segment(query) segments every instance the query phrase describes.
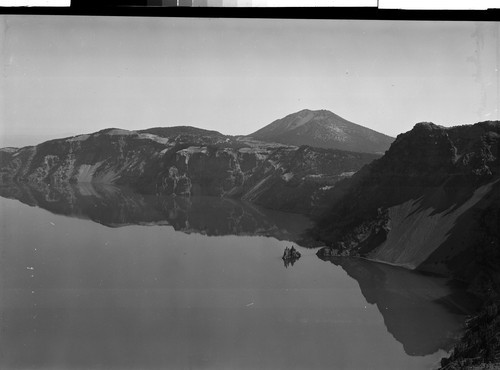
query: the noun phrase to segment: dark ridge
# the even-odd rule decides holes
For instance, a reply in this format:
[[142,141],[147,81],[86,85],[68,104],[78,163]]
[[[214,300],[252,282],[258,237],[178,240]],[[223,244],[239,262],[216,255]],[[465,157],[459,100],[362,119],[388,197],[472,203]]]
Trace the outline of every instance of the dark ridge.
[[187,134],[191,135],[210,136],[214,136],[223,137],[227,136],[219,132],[214,130],[208,130],[190,126],[173,126],[171,127],[157,127],[136,131],[139,133],[147,133],[152,134],[163,137],[167,137],[180,135]]

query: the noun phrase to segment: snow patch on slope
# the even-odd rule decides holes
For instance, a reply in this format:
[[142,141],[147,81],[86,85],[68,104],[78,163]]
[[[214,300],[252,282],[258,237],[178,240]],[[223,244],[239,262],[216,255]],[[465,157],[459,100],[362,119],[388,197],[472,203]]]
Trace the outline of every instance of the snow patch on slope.
[[343,177],[351,177],[357,172],[353,171],[350,171],[352,172],[343,172],[338,176]]
[[165,145],[169,143],[169,139],[165,137],[161,137],[153,134],[145,133],[141,133],[137,135],[139,139],[148,139]]
[[178,151],[177,153],[181,154],[182,155],[190,154],[194,154],[198,153],[207,154],[207,147],[190,146],[190,147]]
[[138,134],[134,131],[132,131],[121,129],[113,129],[108,131],[104,134],[112,136],[118,135],[121,136],[127,136],[136,135]]
[[80,135],[72,137],[66,140],[68,142],[84,141],[88,139],[91,136],[88,134],[82,134],[84,135]]

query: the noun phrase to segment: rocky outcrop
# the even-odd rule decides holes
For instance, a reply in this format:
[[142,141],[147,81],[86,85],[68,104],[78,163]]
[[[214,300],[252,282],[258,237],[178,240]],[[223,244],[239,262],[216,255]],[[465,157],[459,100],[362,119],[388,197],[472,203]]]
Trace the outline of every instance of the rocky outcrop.
[[282,259],[284,261],[284,265],[287,269],[291,264],[293,266],[296,261],[301,258],[301,253],[297,251],[294,247],[295,246],[291,246],[291,248],[286,247],[283,254]]
[[466,324],[467,328],[465,333],[461,340],[455,347],[450,357],[442,359],[441,364],[443,370],[476,369],[498,369],[500,362],[500,302],[497,300],[486,303],[479,314],[469,319]]
[[144,194],[186,195],[206,195],[239,198],[271,208],[302,213],[312,213],[323,205],[335,183],[357,171],[365,164],[375,159],[376,155],[271,144],[227,136],[216,132],[187,127],[172,127],[135,131],[108,129],[92,134],[49,141],[36,146],[17,149],[8,148],[0,151],[0,178],[3,183],[16,182],[59,184],[68,183],[93,183],[127,185]]
[[327,110],[318,110],[314,111],[305,109],[277,120],[250,135],[250,137],[263,141],[280,143],[290,145],[306,145],[315,147],[353,151],[358,152],[377,153],[382,154],[388,149],[394,138],[388,136],[367,128],[348,121],[341,117]]
[[497,209],[500,172],[500,163],[498,155],[498,143],[500,136],[500,122],[484,122],[473,125],[446,129],[429,123],[417,124],[412,131],[398,136],[385,156],[365,167],[349,179],[338,183],[331,195],[333,202],[332,208],[320,217],[314,233],[317,238],[328,243],[327,249],[336,250],[321,253],[333,253],[371,258],[411,268],[446,274],[467,270],[466,265],[472,262],[471,252],[478,239],[486,214],[496,217],[492,209]]
[[312,234],[328,245],[317,253],[320,259],[338,255],[358,256],[419,270],[446,275],[464,281],[469,289],[487,302],[479,316],[469,321],[465,335],[455,348],[451,357],[441,363],[446,369],[473,368],[484,363],[499,363],[499,318],[497,310],[490,308],[499,306],[500,274],[499,212],[500,208],[500,160],[499,156],[500,122],[488,122],[445,129],[430,123],[419,123],[409,132],[398,136],[384,157],[369,164],[349,179],[338,183],[331,195],[332,208],[320,217]]

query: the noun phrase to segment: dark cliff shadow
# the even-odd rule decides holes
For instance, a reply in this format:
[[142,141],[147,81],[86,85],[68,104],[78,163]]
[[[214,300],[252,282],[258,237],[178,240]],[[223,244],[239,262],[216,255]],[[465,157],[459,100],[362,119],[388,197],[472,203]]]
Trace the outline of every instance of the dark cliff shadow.
[[0,185],[0,196],[17,200],[31,206],[37,206],[55,214],[91,220],[109,227],[119,227],[129,225],[170,225],[176,230],[188,233],[198,233],[209,236],[236,235],[250,235],[270,236],[283,240],[297,241],[304,230],[310,226],[309,220],[304,216],[265,209],[246,202],[225,198],[205,196],[196,196],[192,197],[147,195],[139,194],[127,188],[98,184],[66,184],[54,185],[42,184],[11,183]]
[[478,300],[457,287],[452,286],[446,279],[430,275],[424,275],[401,268],[354,258],[329,257],[323,259],[343,268],[349,276],[355,279],[359,284],[361,292],[369,303],[376,305],[382,315],[387,329],[403,346],[406,353],[413,356],[422,356],[434,353],[440,349],[450,351],[464,329],[464,320],[466,316],[474,312],[478,307]]
[[[426,212],[431,216],[441,215],[445,217],[453,213],[463,206],[471,208],[478,195],[477,190],[497,180],[500,173],[500,163],[498,155],[498,142],[500,126],[492,122],[484,122],[474,125],[446,129],[427,123],[417,124],[413,130],[399,136],[383,157],[365,166],[350,178],[339,182],[332,190],[326,202],[331,206],[329,210],[317,216],[317,226],[310,231],[312,235],[331,244],[356,242],[357,233],[361,228],[366,235],[379,227],[382,220],[381,211],[409,202],[414,206],[407,218]],[[366,255],[381,243],[368,241],[362,247],[361,255]]]
[[[500,292],[500,257],[499,240],[500,230],[498,226],[500,222],[500,179],[494,182],[485,190],[484,194],[477,203],[459,216],[448,234],[448,238],[425,260],[421,268],[431,272],[446,262],[449,269],[455,271],[455,275],[461,279],[468,282],[478,293],[482,290],[493,289]],[[494,286],[483,286],[489,282]]]

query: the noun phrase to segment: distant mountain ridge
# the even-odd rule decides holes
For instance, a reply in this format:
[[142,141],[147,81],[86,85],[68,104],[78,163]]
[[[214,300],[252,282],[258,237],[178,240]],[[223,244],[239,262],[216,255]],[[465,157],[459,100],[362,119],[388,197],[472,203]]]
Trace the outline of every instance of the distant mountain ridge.
[[181,136],[185,139],[202,137],[229,141],[234,139],[247,140],[252,140],[296,146],[307,146],[326,149],[334,149],[362,153],[371,153],[381,155],[388,149],[394,138],[380,133],[349,121],[327,110],[313,110],[305,109],[298,112],[290,114],[283,118],[276,120],[264,127],[249,135],[226,135],[214,130],[210,130],[189,126],[156,127],[138,130],[125,130],[117,128],[106,128],[94,133],[105,134],[113,134],[119,131],[123,134],[127,132],[143,135],[154,135],[161,138],[169,138]]
[[181,135],[207,136],[218,137],[226,137],[226,135],[214,130],[208,130],[191,126],[173,126],[169,127],[157,127],[146,129],[141,130],[137,130],[138,133],[147,133],[155,135],[162,137],[169,137]]
[[307,214],[316,211],[326,204],[325,200],[336,182],[350,175],[379,156],[373,154],[345,152],[304,146],[300,147],[262,142],[224,135],[218,132],[183,126],[132,131],[116,128],[110,128],[94,133],[47,141],[35,146],[0,149],[0,183],[19,182],[59,185],[66,183],[88,183],[126,185],[144,194],[208,195],[242,199],[274,209]]
[[388,149],[394,138],[380,133],[349,121],[327,110],[311,110],[305,109],[277,120],[255,132],[248,136],[252,138],[268,142],[275,142],[290,145],[306,145],[323,148],[382,154]]

